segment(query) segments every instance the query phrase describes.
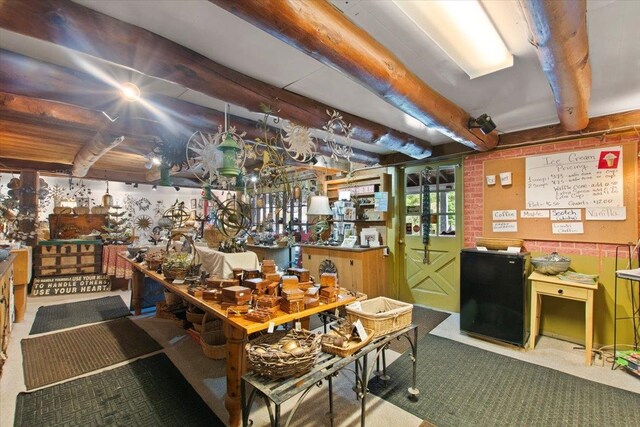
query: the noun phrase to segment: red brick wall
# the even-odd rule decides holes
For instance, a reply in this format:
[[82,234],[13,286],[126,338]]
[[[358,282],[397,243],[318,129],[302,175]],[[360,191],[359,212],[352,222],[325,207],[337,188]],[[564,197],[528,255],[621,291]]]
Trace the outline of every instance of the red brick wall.
[[[565,151],[575,149],[585,149],[617,144],[629,141],[640,141],[639,137],[634,134],[620,134],[606,137],[603,141],[599,138],[589,138],[500,150],[471,155],[465,158],[463,163],[464,225],[464,247],[474,247],[476,237],[482,236],[483,220],[483,187],[484,183],[483,168],[483,161],[497,159],[506,159],[534,155],[544,153]],[[539,252],[546,253],[561,250],[563,254],[575,254],[602,257],[615,257],[615,245],[595,243],[544,241],[527,240],[524,245],[529,252]],[[638,178],[638,188],[640,188],[640,172]],[[640,197],[637,205],[640,211]],[[638,217],[640,222],[640,212]]]

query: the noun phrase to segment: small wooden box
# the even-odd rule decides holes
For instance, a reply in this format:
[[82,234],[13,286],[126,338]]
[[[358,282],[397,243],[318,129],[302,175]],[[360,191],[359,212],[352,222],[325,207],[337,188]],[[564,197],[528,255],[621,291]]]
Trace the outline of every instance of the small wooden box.
[[320,290],[320,295],[326,297],[336,297],[339,291],[339,288],[332,286],[328,286],[326,287],[322,287]]
[[290,302],[293,301],[302,300],[304,297],[304,291],[303,291],[299,289],[288,289],[286,290],[282,290],[282,295],[284,299]]
[[261,274],[259,270],[247,270],[243,269],[242,272],[243,272],[242,279],[245,280],[253,278],[261,277]]
[[250,302],[251,298],[251,291],[249,288],[242,286],[232,286],[234,287],[222,288],[222,301],[230,303],[236,303],[240,305]]
[[279,305],[280,298],[275,296],[265,295],[261,295],[256,297],[255,301],[255,305],[258,307],[265,307],[269,308],[278,307]]
[[263,276],[267,274],[272,274],[276,272],[276,266],[267,266],[263,265],[261,270],[263,275]]
[[320,285],[323,287],[331,286],[335,286],[337,283],[337,273],[322,273],[320,279]]
[[280,305],[282,310],[289,314],[293,313],[297,313],[304,310],[304,300],[290,301],[283,300]]
[[322,296],[322,294],[319,298],[321,303],[328,304],[333,303],[337,301],[337,296],[330,297]]
[[310,273],[308,269],[302,268],[290,268],[287,270],[287,274],[295,275],[298,276],[300,282],[307,282],[311,280]]
[[282,288],[283,290],[288,289],[298,289],[298,285],[299,281],[298,277],[294,275],[289,275],[285,276],[282,276]]
[[247,287],[261,294],[266,292],[268,287],[271,283],[271,282],[261,278],[255,278],[243,280],[243,286]]
[[315,286],[314,282],[308,281],[310,282],[299,282],[298,287],[299,289],[303,290],[307,291],[306,290],[311,288]]
[[203,300],[207,301],[211,301],[220,302],[222,294],[220,290],[218,289],[210,289],[202,292],[202,296]]
[[264,275],[264,279],[269,281],[272,282],[279,283],[281,279],[281,278],[280,274],[276,273],[269,273]]
[[305,295],[304,301],[303,299],[304,303],[305,309],[316,307],[319,305],[319,298],[315,297],[317,298],[306,296]]
[[235,279],[215,278],[207,278],[206,281],[207,287],[212,288],[224,288],[228,287],[239,286],[240,284],[239,280]]
[[271,296],[278,296],[279,292],[279,283],[275,282],[272,282],[272,283],[268,285],[267,291],[266,293]]

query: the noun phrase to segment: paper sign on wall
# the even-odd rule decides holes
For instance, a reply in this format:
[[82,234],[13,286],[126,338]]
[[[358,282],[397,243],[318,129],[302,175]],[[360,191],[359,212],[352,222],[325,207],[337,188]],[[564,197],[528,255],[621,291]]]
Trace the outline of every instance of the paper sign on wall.
[[550,214],[549,210],[521,210],[520,213],[521,218],[549,218]]
[[492,228],[493,232],[517,232],[517,222],[493,222],[493,224]]
[[552,223],[552,234],[584,234],[584,228],[582,222],[564,222],[562,223]]
[[551,221],[581,221],[581,209],[555,209],[551,211],[551,215],[550,217]]
[[626,207],[614,207],[592,208],[585,208],[585,218],[588,220],[626,220]]
[[494,210],[492,213],[492,219],[495,220],[499,221],[510,220],[516,220],[517,218],[517,211],[515,210]]

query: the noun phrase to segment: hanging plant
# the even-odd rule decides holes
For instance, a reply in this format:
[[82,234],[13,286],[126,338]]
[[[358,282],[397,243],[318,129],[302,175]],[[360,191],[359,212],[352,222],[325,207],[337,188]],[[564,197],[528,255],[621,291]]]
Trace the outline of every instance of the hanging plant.
[[162,158],[162,163],[170,168],[176,168],[179,172],[182,168],[187,166],[186,147],[189,138],[185,138],[181,135],[169,134],[162,137],[156,141],[156,148],[153,150]]

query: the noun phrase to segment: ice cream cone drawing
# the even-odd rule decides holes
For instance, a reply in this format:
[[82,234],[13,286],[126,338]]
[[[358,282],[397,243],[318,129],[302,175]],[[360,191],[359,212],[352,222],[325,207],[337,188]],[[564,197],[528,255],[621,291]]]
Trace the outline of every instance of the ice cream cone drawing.
[[612,167],[613,166],[615,161],[617,158],[618,157],[614,154],[612,153],[607,153],[604,157],[605,160],[608,167]]
[[621,151],[602,151],[599,158],[598,167],[600,169],[616,169],[620,160],[621,156]]

